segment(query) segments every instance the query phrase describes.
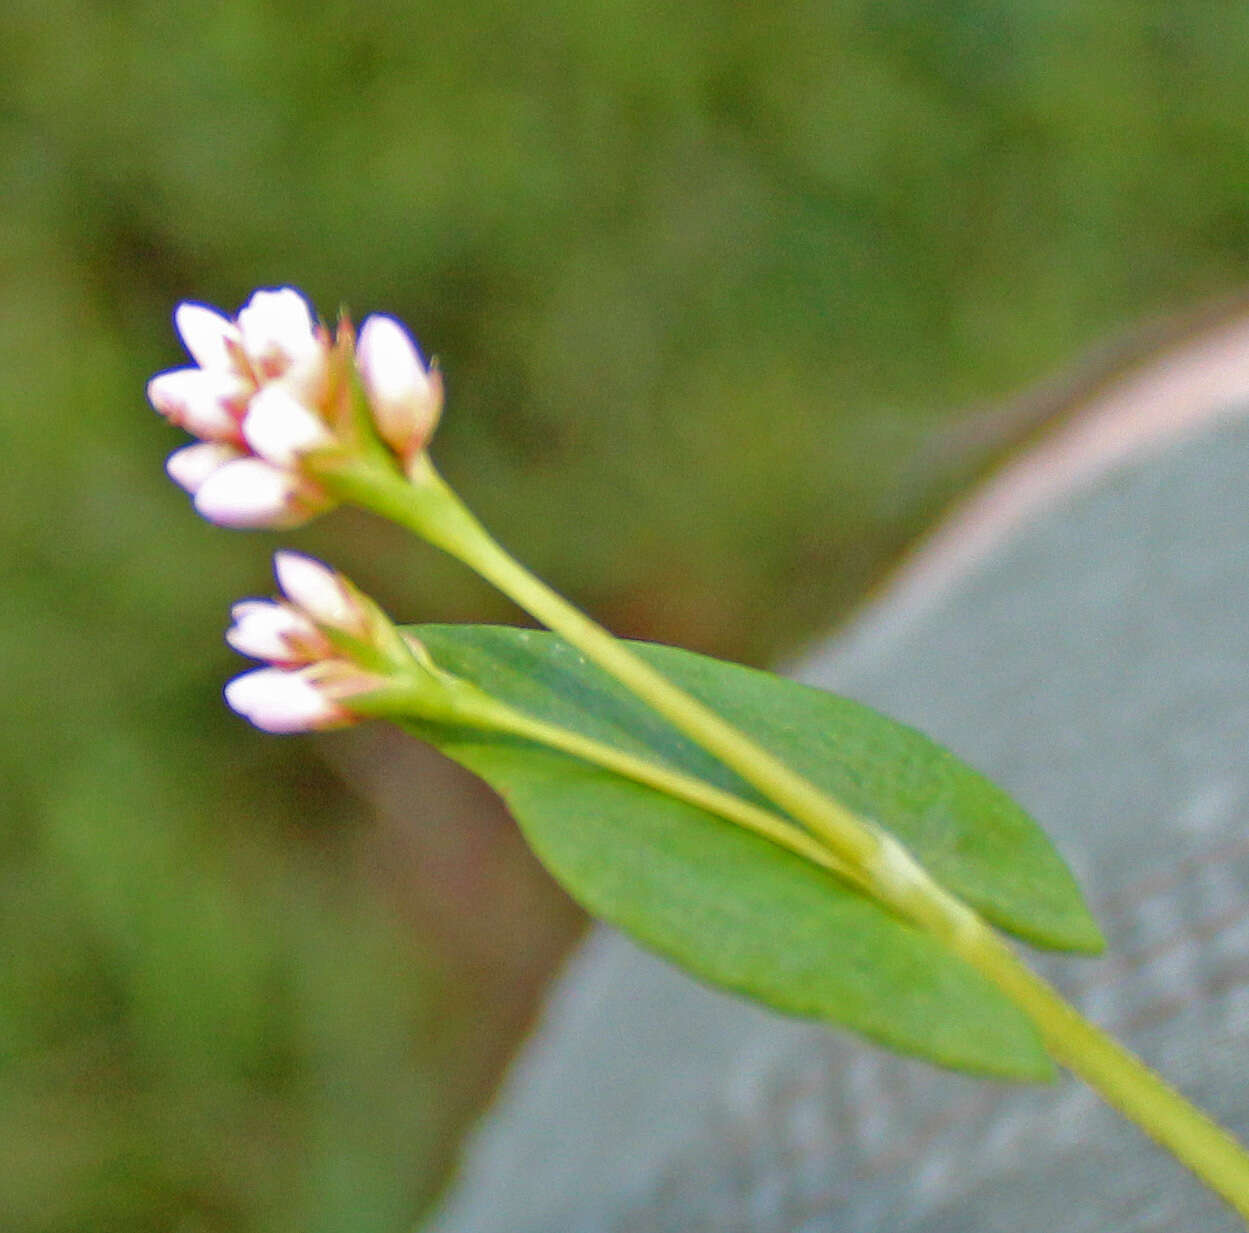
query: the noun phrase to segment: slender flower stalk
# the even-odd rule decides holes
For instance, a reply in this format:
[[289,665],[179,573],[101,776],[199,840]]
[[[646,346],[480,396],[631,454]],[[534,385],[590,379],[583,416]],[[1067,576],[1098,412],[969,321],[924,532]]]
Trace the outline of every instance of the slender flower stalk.
[[[459,718],[461,722],[512,735],[569,755],[713,814],[766,839],[864,890],[854,871],[847,868],[821,844],[788,819],[722,789],[653,760],[631,754],[567,728],[543,721],[496,700],[465,681],[456,679],[465,692]],[[420,714],[420,698],[414,704],[413,717]]]

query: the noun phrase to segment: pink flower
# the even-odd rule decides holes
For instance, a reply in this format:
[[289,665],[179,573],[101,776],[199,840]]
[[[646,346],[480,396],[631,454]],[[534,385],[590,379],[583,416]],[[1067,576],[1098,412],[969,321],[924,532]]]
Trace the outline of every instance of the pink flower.
[[152,405],[169,420],[201,439],[202,444],[177,451],[167,463],[171,477],[193,495],[198,511],[213,522],[234,527],[296,526],[334,503],[302,466],[304,457],[337,444],[325,417],[333,345],[326,330],[315,322],[307,302],[292,288],[256,291],[234,321],[204,305],[184,302],[175,313],[176,327],[195,365],[159,374],[149,382],[147,393]]

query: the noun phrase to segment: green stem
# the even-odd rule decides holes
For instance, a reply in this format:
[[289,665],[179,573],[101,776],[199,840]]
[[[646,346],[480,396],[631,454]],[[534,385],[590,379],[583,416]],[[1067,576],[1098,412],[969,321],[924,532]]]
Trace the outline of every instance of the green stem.
[[1025,966],[997,936],[989,934],[977,954],[964,956],[1033,1019],[1055,1060],[1089,1084],[1102,1098],[1162,1146],[1249,1222],[1249,1157],[1240,1143],[1192,1104],[1135,1055],[1081,1015],[1049,984]]
[[561,751],[728,820],[863,888],[861,876],[846,868],[833,854],[792,822],[706,782],[567,729],[527,716],[487,696],[492,709],[480,712],[482,724]]
[[1172,1154],[1249,1221],[1249,1155],[1236,1140],[1180,1094],[1136,1056],[1080,1014],[1054,988],[1028,968],[1011,949],[980,917],[926,876],[908,889],[914,863],[908,859],[885,899],[899,912],[946,942],[948,947],[991,981],[1033,1020],[1053,1058],[1096,1090],[1102,1098]]
[[[1249,1157],[1240,1145],[1130,1053],[1077,1013],[1055,990],[1029,970],[976,913],[937,884],[897,840],[826,795],[703,704],[679,689],[508,555],[422,455],[412,470],[410,484],[395,472],[368,468],[333,478],[337,493],[396,521],[462,561],[578,649],[817,836],[837,870],[899,914],[932,933],[1000,989],[1033,1020],[1055,1059],[1089,1083],[1111,1104],[1185,1164],[1201,1180],[1249,1220]],[[807,838],[790,823],[706,786],[696,801],[666,773],[645,763],[623,770],[628,755],[607,750],[621,773],[647,773],[651,784],[732,819],[795,850],[793,836]],[[555,728],[567,750],[596,761],[607,747]],[[759,814],[771,819],[761,830]]]
[[426,455],[420,457],[409,485],[396,473],[370,469],[334,478],[337,495],[354,500],[403,525],[469,566],[544,624],[561,635],[680,729],[734,769],[768,798],[819,835],[829,849],[851,867],[869,868],[878,858],[888,836],[824,794],[707,707],[678,688],[512,558],[489,534],[435,470]]

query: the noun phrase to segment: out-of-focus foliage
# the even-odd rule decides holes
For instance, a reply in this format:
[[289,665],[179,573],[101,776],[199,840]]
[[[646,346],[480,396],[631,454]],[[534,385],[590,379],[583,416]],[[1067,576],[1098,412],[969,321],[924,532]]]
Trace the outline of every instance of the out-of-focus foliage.
[[[0,1226],[18,1233],[118,1230],[391,1230],[404,1227],[446,1160],[446,1138],[492,1066],[478,1056],[484,997],[445,957],[419,947],[355,859],[368,811],[319,770],[306,742],[264,741],[221,712],[216,692],[233,665],[218,641],[228,601],[264,589],[273,537],[232,535],[198,523],[159,469],[177,437],[142,405],[143,379],[181,361],[167,321],[181,297],[236,307],[255,285],[295,282],[330,316],[338,305],[399,313],[444,360],[451,403],[435,456],[506,543],[621,629],[762,660],[835,615],[943,496],[981,464],[988,443],[956,448],[942,428],[978,424],[962,412],[1040,377],[1121,325],[1236,287],[1248,268],[1249,9],[1230,3],[842,3],[597,0],[466,4],[9,0],[0,12],[0,529],[0,655],[6,686],[0,745],[4,824],[0,837]],[[341,515],[296,538],[348,570],[406,619],[510,615],[458,570],[375,523]]]

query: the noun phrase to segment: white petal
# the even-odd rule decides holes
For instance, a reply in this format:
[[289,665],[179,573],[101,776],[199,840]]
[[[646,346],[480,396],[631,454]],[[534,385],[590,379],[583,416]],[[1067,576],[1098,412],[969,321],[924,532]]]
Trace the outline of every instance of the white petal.
[[223,526],[239,528],[280,528],[298,525],[310,516],[313,509],[305,499],[306,487],[301,477],[252,456],[227,463],[205,479],[195,494],[195,508],[208,520]]
[[350,632],[361,632],[361,616],[340,576],[326,565],[306,555],[289,551],[279,551],[274,558],[275,573],[280,587],[288,599],[318,624]]
[[231,368],[233,364],[226,343],[239,341],[240,335],[234,323],[217,311],[204,305],[185,301],[175,310],[175,325],[188,352],[201,368]]
[[225,687],[225,697],[230,707],[263,730],[275,733],[290,733],[334,726],[352,721],[349,713],[324,696],[303,674],[275,668],[262,668],[231,680]]
[[246,456],[232,446],[220,443],[203,443],[185,447],[170,455],[166,462],[166,471],[173,480],[188,493],[195,495],[211,476],[227,465],[242,459]]
[[295,398],[281,382],[267,384],[252,400],[243,422],[243,435],[255,453],[277,466],[294,468],[307,452],[333,445],[334,439],[318,416]]
[[148,383],[147,395],[154,408],[173,423],[206,440],[241,441],[238,417],[251,390],[250,385],[231,371],[216,369],[183,368],[159,374]]
[[286,665],[309,662],[330,649],[328,642],[308,620],[288,606],[273,602],[251,602],[234,606],[232,613],[235,623],[226,633],[226,641],[237,651],[250,657]]
[[379,435],[405,459],[426,445],[435,427],[441,410],[441,380],[425,367],[415,343],[401,324],[393,318],[374,314],[363,322],[356,351],[357,365]]
[[307,301],[293,288],[255,291],[248,304],[237,315],[244,350],[260,377],[270,378],[280,375],[293,365],[310,359],[323,346],[317,336],[313,315]]

